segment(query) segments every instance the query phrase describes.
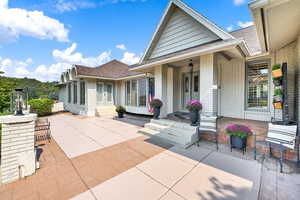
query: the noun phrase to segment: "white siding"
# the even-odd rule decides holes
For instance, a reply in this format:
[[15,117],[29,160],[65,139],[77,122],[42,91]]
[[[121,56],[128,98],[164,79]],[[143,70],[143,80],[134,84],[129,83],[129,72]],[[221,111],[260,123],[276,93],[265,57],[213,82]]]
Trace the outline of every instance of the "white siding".
[[155,45],[149,57],[149,58],[153,58],[165,55],[170,53],[175,52],[192,47],[210,42],[220,38],[217,36],[197,21],[193,18],[183,11],[177,8],[171,15]]

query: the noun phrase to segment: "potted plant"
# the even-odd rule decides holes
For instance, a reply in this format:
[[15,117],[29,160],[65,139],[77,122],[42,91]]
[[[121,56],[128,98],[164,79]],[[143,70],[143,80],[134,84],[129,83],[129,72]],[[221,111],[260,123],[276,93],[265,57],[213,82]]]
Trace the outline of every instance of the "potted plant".
[[122,106],[118,106],[116,107],[116,111],[118,114],[118,118],[123,118],[124,116],[125,111],[126,113],[126,109]]
[[273,76],[273,82],[275,86],[281,86],[282,84],[282,78],[281,77],[277,78],[274,78]]
[[228,126],[227,125],[225,132],[230,136],[230,140],[231,149],[232,151],[232,148],[242,149],[244,153],[245,152],[247,144],[247,137],[252,135],[252,132],[250,128],[244,125],[236,124],[232,124]]
[[150,105],[153,109],[154,119],[159,119],[160,114],[160,110],[163,105],[162,101],[159,99],[153,99],[150,103]]
[[282,75],[282,72],[280,64],[277,64],[273,66],[272,69],[272,73],[274,78],[277,78],[282,77],[283,73]]
[[202,105],[199,101],[195,100],[192,100],[187,103],[186,107],[189,111],[190,112],[191,126],[197,126],[199,121],[199,111],[203,110],[202,109]]
[[282,109],[282,93],[281,89],[278,88],[274,90],[273,104],[275,109]]

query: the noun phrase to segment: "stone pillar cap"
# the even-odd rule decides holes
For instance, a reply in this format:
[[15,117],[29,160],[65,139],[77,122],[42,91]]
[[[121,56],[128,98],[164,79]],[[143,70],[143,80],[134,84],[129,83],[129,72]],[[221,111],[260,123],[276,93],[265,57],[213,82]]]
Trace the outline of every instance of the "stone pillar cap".
[[30,113],[32,114],[27,114],[20,116],[10,115],[0,116],[0,124],[17,123],[22,123],[26,122],[35,121],[37,118],[37,114]]

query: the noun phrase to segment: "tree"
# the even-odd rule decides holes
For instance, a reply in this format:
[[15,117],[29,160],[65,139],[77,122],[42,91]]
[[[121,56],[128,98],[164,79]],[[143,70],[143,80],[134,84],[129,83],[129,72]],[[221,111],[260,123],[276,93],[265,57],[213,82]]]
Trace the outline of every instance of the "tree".
[[16,84],[13,82],[9,81],[5,78],[1,78],[0,81],[0,113],[4,112],[5,111],[9,110],[10,106],[10,99],[12,90],[16,87]]

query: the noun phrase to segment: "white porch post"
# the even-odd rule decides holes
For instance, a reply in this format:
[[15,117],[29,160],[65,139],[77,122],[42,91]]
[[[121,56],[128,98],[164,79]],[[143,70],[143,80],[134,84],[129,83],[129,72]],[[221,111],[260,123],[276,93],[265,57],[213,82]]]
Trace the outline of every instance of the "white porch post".
[[213,116],[217,115],[217,67],[215,66],[214,59],[214,54],[208,54],[206,55],[200,56],[200,100],[203,105],[203,108],[202,113],[206,115]]
[[297,98],[297,102],[298,112],[297,119],[300,123],[300,87],[299,89],[300,85],[300,36],[299,34],[297,42],[297,46],[296,50],[297,52],[296,56],[297,60],[297,67],[298,65],[297,72],[297,76],[298,80],[296,81],[299,82],[295,85],[297,85],[297,92],[296,90],[297,95],[296,100]]
[[90,116],[95,116],[96,108],[96,81],[92,80],[87,80],[86,83],[86,95],[87,99],[86,104],[87,115]]
[[174,80],[173,82],[174,74],[174,69],[172,67],[168,67],[167,72],[167,106],[166,104],[167,108],[167,112],[168,114],[173,113],[173,106],[174,108],[173,103],[174,99],[173,98],[173,90]]
[[168,105],[167,100],[168,102],[167,95],[167,79],[168,71],[166,66],[160,65],[155,67],[155,73],[154,71],[155,81],[155,98],[156,98],[160,99],[163,103],[164,104],[162,108],[161,109],[161,117],[166,117],[167,113],[167,109]]

